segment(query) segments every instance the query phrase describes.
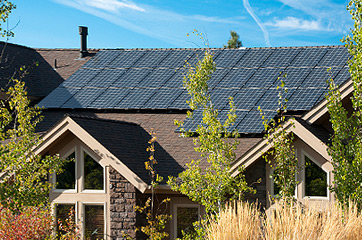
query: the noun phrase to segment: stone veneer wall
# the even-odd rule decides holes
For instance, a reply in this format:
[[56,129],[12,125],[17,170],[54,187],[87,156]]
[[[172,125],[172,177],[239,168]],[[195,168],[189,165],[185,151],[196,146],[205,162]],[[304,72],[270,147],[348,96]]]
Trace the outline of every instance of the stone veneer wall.
[[[267,199],[265,198],[267,197],[266,190],[267,192],[266,183],[266,163],[264,159],[259,159],[245,170],[245,178],[248,184],[248,185],[252,185],[253,188],[256,189],[256,194],[246,194],[244,199],[250,202],[258,202],[262,210],[266,208]],[[262,179],[260,183],[257,183],[258,179]]]
[[134,209],[136,202],[137,189],[120,174],[114,168],[110,167],[109,170],[110,184],[112,184],[112,188],[110,190],[110,226],[111,230],[110,234],[112,239],[117,240],[126,239],[122,237],[122,231],[127,234],[134,239],[137,236],[135,231],[137,219],[137,215]]

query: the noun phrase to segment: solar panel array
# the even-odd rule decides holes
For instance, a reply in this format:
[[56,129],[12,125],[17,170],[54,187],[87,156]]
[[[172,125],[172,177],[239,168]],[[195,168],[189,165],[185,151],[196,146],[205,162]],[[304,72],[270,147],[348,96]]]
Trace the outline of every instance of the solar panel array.
[[[268,117],[274,117],[278,108],[278,92],[276,88],[280,83],[280,78],[284,81],[288,90],[286,96],[289,100],[288,105],[288,110],[295,110],[308,111],[316,104],[323,99],[328,87],[326,81],[332,77],[337,84],[341,84],[349,78],[347,63],[349,56],[348,51],[343,47],[339,47],[262,48],[230,49],[213,49],[216,70],[209,81],[209,87],[213,103],[220,111],[220,118],[225,120],[228,107],[228,98],[232,95],[237,109],[238,119],[233,127],[244,133],[260,133],[263,129],[257,106],[261,107]],[[183,85],[183,77],[186,72],[184,66],[186,61],[192,65],[196,64],[203,56],[204,49],[145,49],[121,50],[104,50],[99,52],[61,85],[41,101],[39,105],[48,108],[91,109],[188,109],[186,102],[189,97]],[[194,130],[201,119],[201,111],[195,111],[194,119],[185,121],[185,128]]]

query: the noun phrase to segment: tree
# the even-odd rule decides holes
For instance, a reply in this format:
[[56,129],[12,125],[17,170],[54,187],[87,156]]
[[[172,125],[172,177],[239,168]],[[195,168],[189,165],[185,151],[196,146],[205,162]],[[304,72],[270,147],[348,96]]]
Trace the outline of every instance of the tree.
[[295,151],[293,144],[294,139],[294,135],[286,130],[283,125],[286,121],[285,114],[287,110],[287,99],[282,96],[287,93],[287,89],[283,80],[281,80],[281,85],[276,88],[279,89],[278,98],[278,104],[279,106],[277,119],[266,119],[260,107],[258,108],[262,117],[263,122],[266,134],[263,138],[267,139],[267,144],[272,144],[272,148],[266,153],[264,153],[263,157],[273,170],[274,188],[274,194],[278,198],[289,200],[293,198],[297,182],[295,177],[298,172],[298,159],[296,158]]
[[[1,172],[0,191],[0,203],[5,206],[9,206],[12,209],[18,209],[22,206],[38,206],[48,203],[48,196],[51,185],[48,179],[49,175],[59,170],[63,160],[56,156],[40,156],[33,154],[32,149],[41,142],[40,136],[34,132],[37,124],[41,119],[40,115],[40,108],[36,106],[30,106],[30,101],[27,97],[27,93],[24,88],[25,83],[16,79],[11,79],[13,86],[8,89],[7,94],[9,98],[1,102],[0,113],[0,138],[2,142],[0,146],[0,168]],[[27,71],[23,68],[22,71]]]
[[227,45],[224,45],[224,48],[238,48],[242,47],[242,43],[239,39],[239,35],[234,31],[230,31],[230,34],[231,36],[227,43]]
[[348,198],[355,201],[360,209],[362,208],[362,116],[362,28],[361,24],[362,8],[362,2],[359,0],[351,0],[348,5],[347,9],[351,15],[354,22],[354,27],[351,31],[351,33],[342,39],[352,57],[348,62],[350,72],[354,90],[351,98],[352,108],[352,113],[342,106],[341,95],[337,87],[331,78],[329,84],[329,92],[327,96],[328,104],[327,105],[333,130],[329,152],[332,159],[334,178],[334,186],[330,189],[334,191],[338,200],[347,202]]
[[3,37],[9,37],[13,36],[13,32],[11,30],[5,29],[2,28],[1,25],[6,22],[8,17],[12,10],[16,8],[16,7],[14,4],[7,0],[0,0],[0,36]]
[[[236,141],[230,142],[225,139],[229,137],[238,137],[237,131],[231,132],[227,130],[235,123],[236,115],[232,99],[230,99],[230,109],[227,115],[227,119],[222,123],[219,118],[219,113],[212,103],[207,83],[215,69],[215,65],[213,60],[213,56],[210,50],[205,50],[203,59],[198,61],[196,67],[189,66],[187,76],[184,77],[184,84],[190,96],[188,103],[192,111],[199,109],[202,111],[202,121],[197,127],[194,138],[195,151],[200,153],[201,158],[197,160],[193,160],[187,165],[187,169],[179,175],[178,179],[171,177],[168,182],[172,189],[188,196],[191,200],[199,203],[206,207],[206,213],[217,215],[226,202],[232,198],[240,198],[245,191],[252,191],[247,185],[242,172],[238,178],[232,178],[230,171],[230,165],[235,159],[235,155],[234,151],[239,143]],[[207,161],[210,166],[203,170],[200,165],[201,161]],[[184,136],[192,136],[193,133],[184,131]],[[192,112],[188,110],[187,117],[192,118]],[[182,128],[182,123],[177,123]]]

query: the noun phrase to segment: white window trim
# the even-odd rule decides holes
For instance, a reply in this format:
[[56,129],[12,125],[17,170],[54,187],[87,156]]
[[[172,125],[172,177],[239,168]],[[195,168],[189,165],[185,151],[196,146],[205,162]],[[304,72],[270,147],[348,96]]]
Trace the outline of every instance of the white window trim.
[[[306,152],[307,151],[302,150],[302,157],[301,162],[303,167],[300,174],[301,174],[302,182],[303,182],[302,187],[302,197],[303,199],[322,200],[330,200],[330,193],[329,186],[330,176],[330,172],[323,169],[321,164],[317,161],[310,155]],[[305,157],[307,157],[314,163],[324,171],[327,175],[327,180],[326,178],[327,184],[327,196],[307,196],[305,195],[306,187],[305,168]]]
[[71,147],[64,155],[63,153],[61,157],[65,159],[70,156],[74,151],[75,155],[75,188],[73,189],[57,189],[56,186],[56,174],[55,171],[52,175],[52,181],[53,187],[52,191],[58,193],[76,193],[78,188],[77,173],[78,167],[78,163],[77,159],[78,159],[77,147]]
[[[81,183],[81,192],[84,193],[106,193],[106,176],[105,167],[104,167],[95,159],[98,159],[98,157],[97,157],[88,151],[83,147],[82,146],[80,147],[81,153],[80,151],[81,173],[82,178]],[[86,153],[93,158],[93,160],[97,162],[102,168],[103,170],[103,190],[99,190],[85,189],[84,186],[85,177],[84,176],[84,152]]]
[[200,221],[201,209],[199,204],[196,204],[191,203],[187,204],[174,204],[173,207],[173,215],[172,219],[174,219],[173,223],[174,235],[175,238],[178,238],[177,233],[177,209],[178,207],[193,208],[198,208],[198,221]]
[[82,229],[82,236],[84,239],[85,231],[85,206],[88,205],[99,206],[103,206],[103,216],[104,228],[103,230],[104,234],[103,238],[106,239],[107,239],[107,203],[103,202],[81,202],[81,207],[82,211],[81,215]]

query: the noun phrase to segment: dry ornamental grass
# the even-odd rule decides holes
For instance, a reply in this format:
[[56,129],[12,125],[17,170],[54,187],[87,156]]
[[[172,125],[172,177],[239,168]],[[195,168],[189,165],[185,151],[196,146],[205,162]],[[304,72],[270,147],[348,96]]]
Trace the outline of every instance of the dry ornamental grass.
[[323,207],[307,203],[304,205],[296,203],[290,204],[283,202],[278,202],[273,205],[272,209],[266,214],[259,211],[255,204],[240,202],[235,207],[229,206],[223,211],[220,214],[218,222],[212,220],[209,225],[205,226],[207,234],[207,239],[214,240],[282,240],[352,240],[362,239],[362,217],[355,204],[350,202],[348,207],[335,203],[331,203]]

